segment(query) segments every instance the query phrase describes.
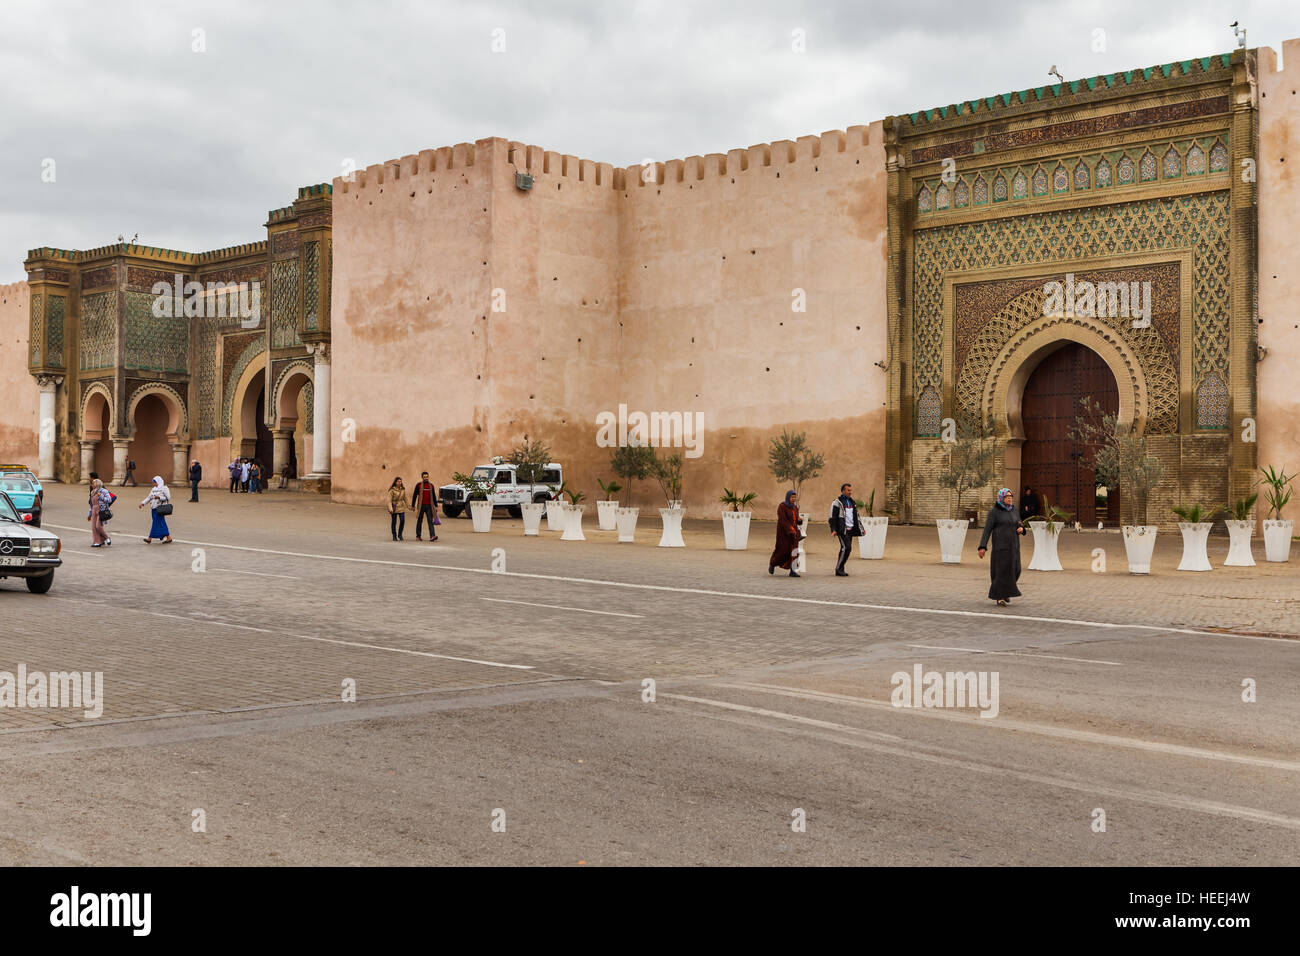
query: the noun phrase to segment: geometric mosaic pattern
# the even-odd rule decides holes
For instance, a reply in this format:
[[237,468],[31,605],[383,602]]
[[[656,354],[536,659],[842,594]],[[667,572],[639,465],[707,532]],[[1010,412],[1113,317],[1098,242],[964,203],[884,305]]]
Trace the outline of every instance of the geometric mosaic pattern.
[[30,322],[29,343],[31,348],[30,365],[37,366],[41,365],[42,345],[43,338],[42,331],[43,327],[44,299],[43,295],[39,293],[33,293],[30,298]]
[[305,329],[310,330],[317,330],[317,310],[319,270],[318,253],[319,241],[311,241],[304,244],[305,272],[304,278],[305,320]]
[[1226,429],[1228,425],[1228,391],[1223,379],[1216,373],[1212,372],[1203,379],[1196,391],[1197,429]]
[[[988,182],[992,182],[992,203],[1017,202],[1048,194],[1049,178],[1052,193],[1058,195],[1119,187],[1129,187],[1158,180],[1227,172],[1227,153],[1223,140],[1227,133],[1169,142],[1151,143],[1161,156],[1139,146],[1069,157],[1047,166],[1032,161],[1021,165],[977,169],[965,164],[956,184],[953,206],[958,209],[985,205],[990,201]],[[923,216],[946,210],[949,205],[933,202],[940,185],[940,179],[916,180],[916,210]],[[1014,184],[1008,192],[1007,182]]]
[[272,348],[278,348],[295,346],[302,344],[298,332],[299,300],[299,269],[297,258],[272,262]]
[[112,369],[116,367],[116,293],[111,291],[83,296],[80,329],[80,370],[89,370]]
[[916,408],[916,435],[922,437],[937,437],[941,434],[942,422],[942,404],[938,391],[931,386],[927,386],[918,397]]
[[1188,249],[1192,250],[1193,371],[1199,377],[1212,371],[1228,379],[1228,194],[1224,190],[1093,208],[1070,209],[1002,219],[918,229],[914,232],[913,322],[914,395],[918,400],[926,386],[943,389],[943,280],[947,273],[1059,260],[1081,259],[1099,254],[1136,255]]
[[218,366],[222,333],[238,330],[241,326],[238,317],[203,318],[199,320],[196,380],[198,403],[198,414],[197,431],[199,439],[211,439],[217,437],[219,406],[217,395],[219,376]]
[[241,376],[254,359],[265,354],[265,336],[259,336],[247,346],[231,368],[228,378],[229,385],[223,397],[222,426],[221,435],[231,435],[231,418],[233,398],[233,394]]
[[66,301],[66,297],[60,296],[50,296],[47,326],[48,331],[46,345],[46,365],[62,368],[65,364],[64,353],[64,328]]
[[126,313],[124,329],[125,349],[124,366],[133,369],[168,372],[186,372],[188,359],[190,319],[185,317],[158,317],[153,314],[153,305],[156,297],[151,293],[126,292]]

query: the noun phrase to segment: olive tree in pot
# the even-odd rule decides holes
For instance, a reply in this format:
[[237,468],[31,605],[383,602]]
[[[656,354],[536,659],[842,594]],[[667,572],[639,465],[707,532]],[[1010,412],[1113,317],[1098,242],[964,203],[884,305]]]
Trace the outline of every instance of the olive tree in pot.
[[563,513],[565,517],[563,534],[560,540],[585,540],[582,528],[582,518],[586,506],[579,503],[586,497],[583,492],[570,490],[565,492],[571,501],[562,504]]
[[602,531],[611,531],[616,530],[616,512],[620,505],[615,495],[624,488],[621,483],[611,479],[608,483],[597,477],[597,482],[605,498],[597,501],[598,528]]
[[1230,549],[1223,566],[1252,567],[1257,564],[1253,559],[1251,544],[1255,523],[1251,514],[1258,499],[1258,492],[1246,498],[1238,499],[1235,504],[1225,506],[1224,510],[1233,517],[1225,519],[1230,538]]
[[730,510],[724,508],[722,514],[725,546],[726,550],[746,550],[752,513],[747,507],[758,497],[756,492],[748,492],[741,495],[724,487],[720,502],[731,507]]
[[1146,524],[1149,493],[1158,485],[1162,470],[1159,460],[1148,453],[1147,439],[1130,425],[1119,422],[1117,414],[1107,412],[1088,395],[1080,400],[1085,412],[1077,418],[1072,437],[1093,449],[1090,458],[1097,482],[1109,488],[1120,488],[1131,504],[1134,524],[1121,526],[1130,574],[1149,574],[1158,527]]
[[996,444],[991,423],[966,417],[960,423],[952,421],[943,439],[943,466],[938,475],[938,485],[955,493],[954,518],[936,520],[943,563],[960,563],[964,542],[973,519],[966,517],[962,507],[963,497],[988,487],[993,480],[996,467]]
[[1183,551],[1177,571],[1209,571],[1213,569],[1209,561],[1207,551],[1208,537],[1217,511],[1204,508],[1200,503],[1195,503],[1189,507],[1173,507],[1173,512],[1180,518],[1179,527],[1183,542]]
[[1029,519],[1028,525],[1034,537],[1034,555],[1027,569],[1043,571],[1063,571],[1059,556],[1059,535],[1063,525],[1071,519],[1073,514],[1051,504],[1048,498],[1045,494],[1042,499],[1043,515]]
[[[611,468],[617,476],[628,482],[629,500],[632,492],[631,482],[638,480],[646,480],[652,476],[655,463],[655,454],[653,448],[641,445],[626,445],[616,448],[611,457]],[[639,513],[639,507],[628,506],[615,508],[615,520],[618,533],[618,541],[622,543],[633,543],[636,524]]]
[[860,558],[876,560],[882,559],[887,535],[890,511],[884,508],[881,516],[874,515],[874,502],[876,494],[874,488],[868,499],[855,501],[865,533],[858,538]]
[[[547,465],[550,461],[551,450],[547,444],[539,441],[530,441],[525,434],[523,442],[512,449],[506,461],[516,466],[516,478],[519,483],[535,486],[540,482]],[[529,502],[525,502],[520,505],[524,526],[524,535],[529,536],[538,536],[541,520],[547,509],[547,501],[542,497]]]
[[1290,501],[1292,494],[1291,484],[1297,475],[1287,475],[1284,470],[1275,470],[1271,465],[1262,469],[1262,477],[1258,484],[1264,485],[1269,517],[1263,522],[1266,558],[1268,562],[1288,562],[1293,528],[1293,519],[1282,519],[1282,510]]
[[458,472],[453,475],[453,480],[463,486],[466,490],[474,532],[485,533],[490,532],[493,504],[487,499],[495,490],[495,481],[485,476],[468,475]]
[[681,505],[681,495],[684,459],[680,452],[661,459],[656,456],[653,474],[665,497],[668,507],[659,509],[663,528],[658,547],[686,547],[682,534],[682,520],[685,512]]
[[777,481],[783,484],[789,483],[798,496],[801,539],[793,569],[802,574],[806,569],[806,553],[802,541],[807,540],[807,526],[812,511],[805,503],[801,493],[802,484],[808,480],[818,477],[825,464],[824,455],[814,452],[808,445],[806,433],[802,432],[793,434],[784,429],[780,436],[770,439],[769,450],[769,470]]

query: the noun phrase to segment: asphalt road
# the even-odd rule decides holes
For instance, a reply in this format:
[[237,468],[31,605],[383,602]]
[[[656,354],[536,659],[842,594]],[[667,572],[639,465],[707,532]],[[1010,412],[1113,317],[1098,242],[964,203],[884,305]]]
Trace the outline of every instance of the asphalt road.
[[[809,575],[798,581],[765,574],[770,526],[756,525],[750,552],[723,552],[718,522],[688,526],[686,550],[655,549],[658,520],[643,521],[637,545],[617,545],[588,518],[586,543],[523,538],[519,522],[496,520],[491,535],[474,535],[465,519],[445,523],[439,543],[390,542],[382,513],[298,495],[236,496],[205,490],[197,507],[178,500],[173,545],[143,545],[144,517],[119,503],[112,548],[90,550],[81,488],[50,487],[46,523],[65,536],[64,564],[49,595],[33,596],[15,579],[0,581],[0,670],[103,672],[102,716],[89,719],[81,708],[0,708],[0,863],[11,864],[1042,864],[1294,864],[1300,845],[1300,641],[1209,630],[1254,622],[1259,634],[1287,630],[1296,569],[1265,568],[1234,577],[1027,575],[1024,601],[1001,613],[984,598],[988,569],[972,557],[956,568],[924,557],[925,529],[897,529],[890,561],[853,561],[849,580],[830,576],[832,544],[814,536]],[[894,677],[920,671],[997,673],[996,707],[893,707]],[[1243,702],[1243,681],[1254,682],[1256,701]]]

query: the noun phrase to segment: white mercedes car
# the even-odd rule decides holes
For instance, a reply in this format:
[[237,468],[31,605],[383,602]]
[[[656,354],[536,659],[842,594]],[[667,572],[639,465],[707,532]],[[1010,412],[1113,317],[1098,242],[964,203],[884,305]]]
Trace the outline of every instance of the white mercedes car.
[[55,569],[61,565],[61,540],[57,534],[25,523],[7,494],[0,492],[0,578],[23,577],[30,592],[41,594],[48,592],[52,586]]

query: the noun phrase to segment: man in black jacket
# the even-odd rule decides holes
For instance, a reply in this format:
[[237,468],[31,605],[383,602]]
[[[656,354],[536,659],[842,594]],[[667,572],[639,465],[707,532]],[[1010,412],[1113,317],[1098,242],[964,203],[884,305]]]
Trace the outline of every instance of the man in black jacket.
[[429,472],[421,473],[421,481],[414,486],[411,502],[411,508],[418,511],[416,540],[422,540],[421,533],[424,522],[427,518],[430,535],[430,542],[438,540],[434,522],[437,503],[437,489],[429,482]]
[[192,495],[190,501],[193,502],[198,502],[198,489],[202,474],[202,469],[199,462],[196,458],[192,463],[189,469],[188,475],[191,486]]
[[855,500],[852,496],[852,486],[850,482],[841,486],[841,494],[832,504],[829,522],[832,535],[838,537],[840,544],[840,551],[835,572],[836,576],[848,576],[845,566],[852,550],[852,538],[862,535],[863,531],[860,523]]
[[1024,493],[1021,500],[1020,509],[1020,517],[1022,522],[1028,520],[1032,517],[1040,514],[1041,504],[1038,496],[1032,490],[1029,486],[1025,486]]

